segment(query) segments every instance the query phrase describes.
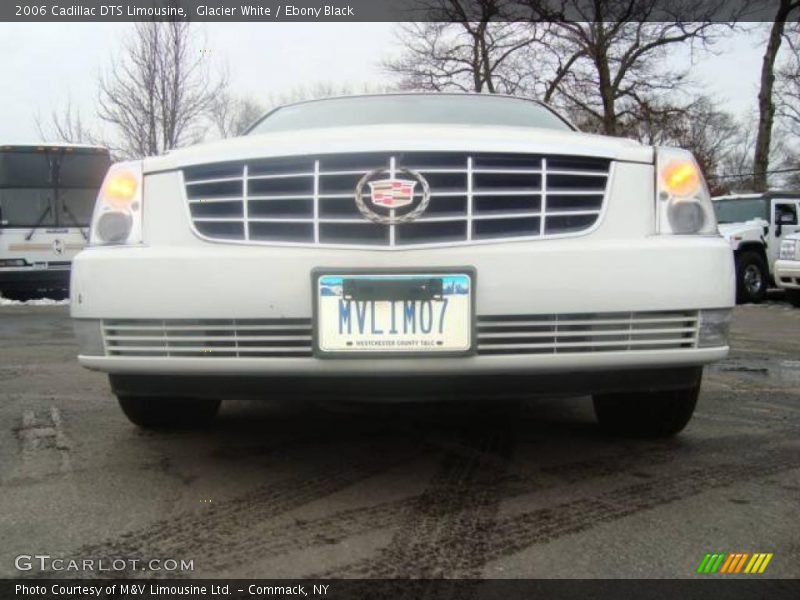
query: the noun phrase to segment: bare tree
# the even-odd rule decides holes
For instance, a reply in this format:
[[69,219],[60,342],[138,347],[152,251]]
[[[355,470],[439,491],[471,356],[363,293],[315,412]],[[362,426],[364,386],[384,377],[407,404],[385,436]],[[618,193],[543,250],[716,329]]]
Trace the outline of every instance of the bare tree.
[[[738,134],[732,140],[720,168],[721,174],[716,177],[720,185],[724,185],[731,190],[749,192],[757,191],[753,169],[753,160],[755,153],[757,134],[757,122],[756,115],[752,114],[741,120]],[[775,166],[768,174],[770,182],[778,186],[789,185],[797,181],[795,169],[799,166],[796,153],[791,152],[791,135],[777,128],[773,133],[772,138],[770,156],[770,164]]]
[[[701,3],[690,0],[671,0],[668,11],[663,0],[425,0],[430,15],[443,21],[400,25],[400,35],[404,49],[400,57],[386,63],[388,70],[398,76],[402,87],[420,89],[495,92],[534,96],[561,106],[577,121],[590,129],[611,135],[619,135],[639,116],[643,105],[664,105],[662,97],[670,96],[673,104],[677,89],[687,87],[687,70],[669,68],[669,54],[679,47],[706,48],[726,26],[714,20],[724,0]],[[509,15],[527,17],[528,23],[496,22]],[[663,20],[665,16],[688,16],[692,21]]]
[[[674,99],[678,90],[687,83],[687,70],[670,68],[669,54],[678,48],[687,46],[693,51],[698,47],[705,49],[727,25],[714,21],[720,2],[699,3],[682,0],[671,0],[669,12],[692,21],[656,21],[651,19],[667,14],[662,0],[611,0],[588,2],[581,0],[562,0],[562,8],[575,19],[551,23],[547,30],[547,40],[557,56],[543,72],[550,75],[540,76],[540,85],[545,84],[548,98],[574,112],[581,113],[579,120],[593,125],[593,129],[609,135],[621,135],[626,121],[638,118],[643,105],[663,104],[662,97],[669,96]],[[544,14],[541,0],[527,0],[535,18]]]
[[225,76],[212,77],[210,63],[195,45],[189,23],[176,21],[136,23],[134,34],[125,45],[122,55],[113,60],[110,69],[101,77],[98,113],[99,117],[114,127],[120,138],[120,154],[132,157],[158,154],[175,147],[200,140],[204,132],[204,120],[214,101],[225,89]]
[[738,146],[747,145],[747,132],[743,141],[741,137],[743,132],[740,124],[730,113],[717,109],[713,100],[707,97],[699,97],[682,114],[671,117],[664,127],[668,134],[668,143],[691,151],[709,182],[712,194],[724,193],[727,189],[723,180],[717,178],[725,169],[724,165],[735,161],[734,151]]
[[772,148],[772,137],[776,108],[773,96],[775,81],[775,64],[783,41],[787,21],[795,15],[800,7],[800,0],[778,0],[778,7],[770,29],[762,62],[758,103],[759,116],[753,164],[754,180],[754,186],[757,191],[762,191],[766,189]]
[[348,83],[334,83],[327,81],[320,81],[312,84],[297,86],[287,91],[277,94],[271,94],[267,99],[267,104],[270,108],[289,103],[356,94],[372,94],[389,92],[396,89],[390,86],[368,83],[363,83],[359,86]]
[[536,43],[538,30],[519,23],[501,21],[516,4],[508,0],[424,0],[418,4],[418,10],[424,11],[427,18],[435,21],[405,23],[398,25],[398,35],[405,50],[401,55],[384,63],[386,70],[398,77],[401,88],[440,91],[450,90],[517,94],[524,86],[525,70],[520,68],[518,60],[521,53]]
[[[786,25],[785,38],[789,51],[787,59],[783,63],[777,73],[776,82],[776,117],[783,126],[779,130],[785,131],[794,143],[785,143],[786,155],[781,166],[781,170],[788,170],[784,175],[784,184],[793,187],[800,187],[800,144],[796,141],[800,136],[800,23],[793,22]],[[774,164],[771,158],[769,164]]]
[[789,52],[787,59],[778,70],[776,76],[776,115],[779,119],[783,119],[796,134],[800,133],[800,23],[787,24],[785,36]]
[[754,115],[747,115],[741,120],[738,134],[731,142],[726,155],[722,160],[720,166],[720,172],[710,176],[710,185],[723,193],[734,191],[753,191],[753,177],[752,168],[756,136]]
[[218,135],[223,138],[235,137],[244,133],[266,110],[263,104],[251,98],[243,97],[236,97],[227,92],[221,94],[212,102],[209,113],[209,117]]
[[90,129],[82,118],[80,110],[74,108],[70,98],[61,112],[53,110],[50,115],[49,123],[45,123],[39,115],[35,116],[35,122],[40,138],[49,141],[58,141],[73,144],[82,144],[103,145],[96,133]]

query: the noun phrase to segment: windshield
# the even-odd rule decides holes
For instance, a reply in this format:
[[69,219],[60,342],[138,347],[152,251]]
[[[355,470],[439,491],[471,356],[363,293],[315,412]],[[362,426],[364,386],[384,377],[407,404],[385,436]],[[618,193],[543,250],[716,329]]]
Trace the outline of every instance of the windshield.
[[764,198],[744,198],[740,199],[715,200],[713,204],[718,223],[722,224],[727,223],[737,223],[759,218],[769,221],[769,201]]
[[43,150],[23,148],[0,151],[0,227],[85,227],[89,225],[97,193],[110,162],[107,151],[91,150],[76,151],[66,148],[55,148]]
[[269,114],[247,133],[252,134],[315,128],[395,124],[449,124],[529,127],[570,131],[571,127],[551,110],[537,103],[523,99],[484,95],[411,95],[370,96],[338,98],[303,103],[282,107]]

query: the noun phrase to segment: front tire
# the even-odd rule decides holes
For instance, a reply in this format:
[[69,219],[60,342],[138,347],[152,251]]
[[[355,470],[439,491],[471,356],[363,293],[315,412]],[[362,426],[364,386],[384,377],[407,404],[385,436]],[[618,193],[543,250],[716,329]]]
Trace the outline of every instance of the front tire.
[[699,381],[695,387],[677,390],[630,393],[598,394],[593,397],[594,409],[600,425],[607,433],[632,437],[670,437],[683,430],[693,415],[698,397],[700,386]]
[[736,277],[737,303],[760,303],[766,298],[769,276],[768,268],[764,259],[757,251],[744,251],[736,257]]
[[118,400],[123,412],[132,423],[142,428],[148,429],[171,428],[183,428],[201,426],[210,423],[218,413],[222,401],[215,399],[198,399],[126,396],[118,396]]
[[790,289],[792,290],[786,290],[786,296],[788,301],[794,306],[800,308],[800,290]]

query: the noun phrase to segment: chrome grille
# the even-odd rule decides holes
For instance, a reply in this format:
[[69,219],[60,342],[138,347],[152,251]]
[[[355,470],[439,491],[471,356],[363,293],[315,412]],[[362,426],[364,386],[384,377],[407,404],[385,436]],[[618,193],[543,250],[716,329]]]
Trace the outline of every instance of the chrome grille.
[[[195,233],[208,240],[250,243],[402,248],[431,245],[475,243],[496,240],[544,238],[582,234],[596,225],[603,211],[611,160],[589,157],[506,154],[415,153],[366,153],[273,158],[192,166],[183,170],[186,199]],[[425,214],[413,223],[390,226],[369,222],[359,214],[354,201],[354,189],[364,173],[381,168],[394,169],[406,168],[419,172],[431,186],[431,202]]]
[[698,328],[698,311],[671,311],[664,312],[570,314],[556,315],[483,316],[478,318],[478,353],[483,354],[552,354],[675,349],[696,347]]
[[311,319],[240,319],[236,320],[214,319],[190,320],[107,320],[103,322],[103,332],[107,356],[156,357],[286,357],[311,356]]
[[[698,311],[670,311],[664,312],[478,316],[478,353],[482,355],[499,354],[544,354],[593,353],[696,348]],[[312,323],[310,319],[201,319],[139,320],[104,320],[103,331],[107,355],[129,357],[208,357],[306,357],[312,355]]]

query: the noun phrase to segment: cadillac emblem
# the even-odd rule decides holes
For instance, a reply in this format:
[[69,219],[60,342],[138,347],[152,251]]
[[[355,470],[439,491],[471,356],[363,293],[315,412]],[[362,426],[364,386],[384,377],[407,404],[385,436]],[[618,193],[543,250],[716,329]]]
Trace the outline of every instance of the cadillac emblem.
[[[430,201],[430,189],[426,180],[418,172],[398,167],[393,174],[386,167],[368,172],[358,183],[355,190],[355,199],[358,210],[368,220],[385,225],[393,225],[411,222],[418,218],[427,208]],[[365,194],[368,186],[369,195]]]

